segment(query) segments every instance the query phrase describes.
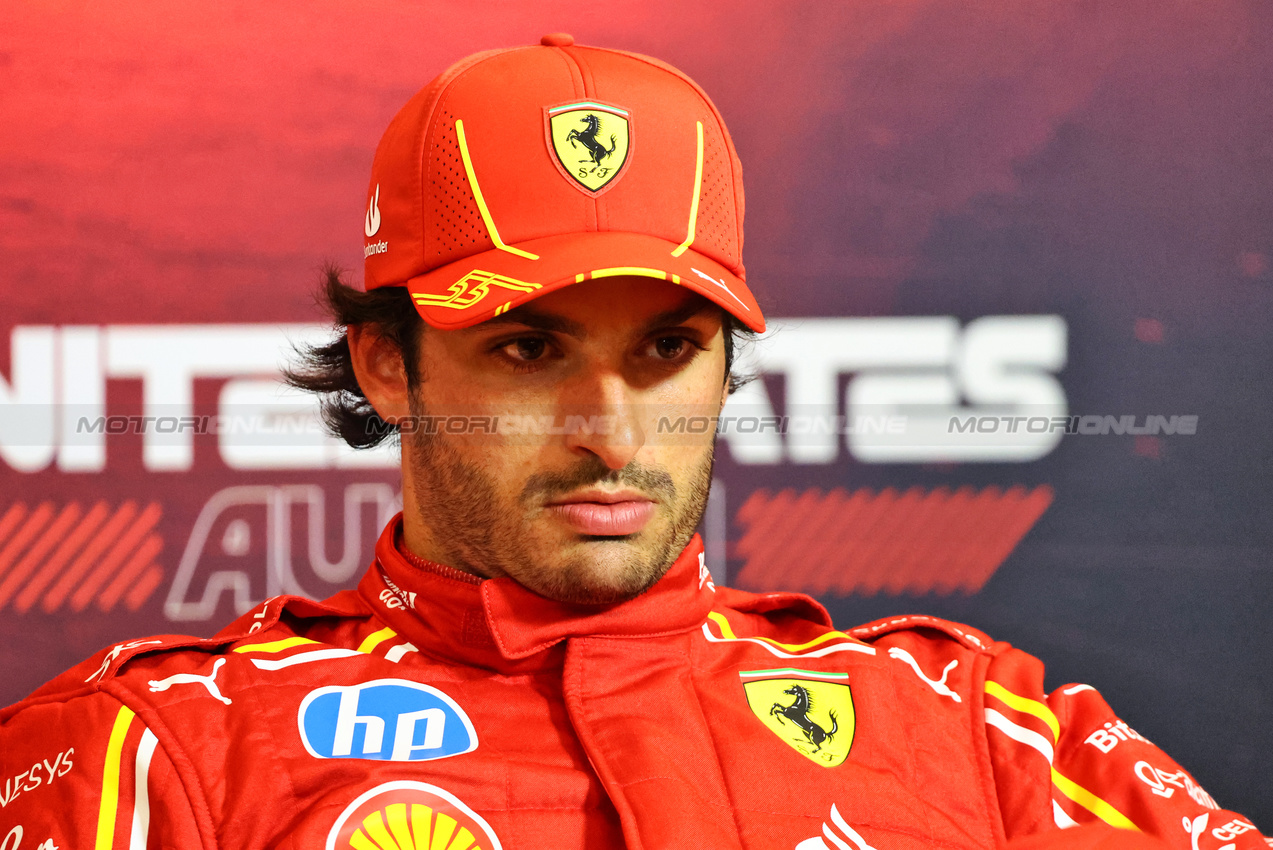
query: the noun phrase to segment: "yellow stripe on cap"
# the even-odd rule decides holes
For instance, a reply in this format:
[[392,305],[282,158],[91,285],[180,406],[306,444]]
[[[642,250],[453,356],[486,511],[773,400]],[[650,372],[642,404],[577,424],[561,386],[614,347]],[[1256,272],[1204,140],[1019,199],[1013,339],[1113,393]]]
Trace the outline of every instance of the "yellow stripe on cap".
[[97,831],[94,846],[96,850],[110,850],[114,842],[114,837],[119,795],[119,785],[123,747],[128,730],[135,715],[133,710],[122,706],[114,722],[108,741],[103,774]]
[[1141,831],[1134,823],[1110,804],[1063,775],[1053,768],[1051,772],[1053,783],[1062,794],[1106,823],[1113,827],[1135,831]]
[[1049,727],[1052,732],[1054,742],[1059,741],[1060,727],[1056,715],[1043,703],[1023,697],[1009,691],[999,683],[987,679],[985,686],[985,692],[999,700],[1015,710],[1038,717]]
[[643,267],[612,267],[603,269],[590,271],[589,276],[594,279],[608,277],[630,275],[651,277],[661,279],[667,279],[667,273],[661,270]]
[[539,260],[539,255],[535,254],[507,245],[502,241],[483,196],[477,181],[467,146],[462,120],[458,119],[454,122],[463,163],[468,182],[483,221],[493,242],[498,249],[532,260]]
[[699,120],[697,127],[696,169],[693,194],[686,240],[682,244],[672,251],[672,256],[680,257],[694,241],[695,235],[703,168],[704,150],[703,123]]
[[585,280],[625,275],[642,276],[668,280],[680,286],[681,280],[679,275],[652,268],[642,267],[611,267],[604,269],[594,270],[589,272],[576,274],[575,279],[576,284]]

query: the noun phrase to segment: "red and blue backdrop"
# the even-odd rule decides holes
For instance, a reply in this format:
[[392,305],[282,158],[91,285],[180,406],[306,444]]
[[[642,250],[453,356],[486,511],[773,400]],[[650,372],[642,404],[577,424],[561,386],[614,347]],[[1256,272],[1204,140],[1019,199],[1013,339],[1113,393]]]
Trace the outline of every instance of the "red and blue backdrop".
[[[891,614],[922,611],[971,623],[1046,659],[1050,688],[1075,680],[1096,685],[1127,721],[1179,759],[1222,804],[1273,825],[1273,497],[1273,333],[1273,7],[1261,0],[1017,4],[939,0],[669,2],[189,3],[153,0],[114,4],[28,0],[0,6],[0,680],[0,704],[15,701],[60,670],[107,644],[152,632],[209,634],[249,604],[282,591],[324,595],[356,578],[400,491],[392,454],[358,458],[296,424],[276,381],[288,344],[322,334],[312,292],[324,261],[359,272],[368,165],[382,129],[409,95],[457,58],[480,49],[535,43],[544,32],[571,31],[579,42],[651,53],[685,70],[711,94],[729,125],[746,171],[748,280],[779,331],[754,347],[747,363],[761,377],[730,404],[741,413],[832,419],[838,426],[723,435],[705,533],[716,575],[747,589],[812,592],[844,626]],[[183,426],[141,433],[111,424],[132,414],[194,422],[240,413],[279,421],[279,442]],[[887,439],[896,421],[926,430],[924,439]],[[1029,418],[1042,410],[1071,424],[1035,430]]]

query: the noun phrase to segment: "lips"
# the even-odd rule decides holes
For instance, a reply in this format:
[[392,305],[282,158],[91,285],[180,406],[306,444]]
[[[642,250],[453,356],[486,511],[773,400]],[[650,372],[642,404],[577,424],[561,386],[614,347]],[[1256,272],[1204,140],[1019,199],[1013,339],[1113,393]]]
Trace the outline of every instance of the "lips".
[[653,514],[656,506],[655,502],[637,494],[616,494],[596,493],[579,495],[548,505],[547,509],[563,520],[565,524],[577,533],[587,536],[624,536],[637,533],[645,526]]

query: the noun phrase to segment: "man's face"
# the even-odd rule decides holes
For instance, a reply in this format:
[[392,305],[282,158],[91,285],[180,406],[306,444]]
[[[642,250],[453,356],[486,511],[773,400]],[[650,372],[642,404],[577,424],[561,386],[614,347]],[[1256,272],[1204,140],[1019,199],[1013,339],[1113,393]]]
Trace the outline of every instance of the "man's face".
[[588,281],[551,293],[505,315],[462,331],[424,330],[418,362],[423,379],[409,399],[413,416],[499,417],[501,433],[428,433],[403,429],[405,544],[419,555],[484,576],[506,575],[545,597],[569,602],[606,603],[636,596],[660,578],[687,543],[704,510],[711,479],[714,434],[658,433],[659,417],[717,415],[724,400],[725,356],[720,308],[673,283],[633,277]]

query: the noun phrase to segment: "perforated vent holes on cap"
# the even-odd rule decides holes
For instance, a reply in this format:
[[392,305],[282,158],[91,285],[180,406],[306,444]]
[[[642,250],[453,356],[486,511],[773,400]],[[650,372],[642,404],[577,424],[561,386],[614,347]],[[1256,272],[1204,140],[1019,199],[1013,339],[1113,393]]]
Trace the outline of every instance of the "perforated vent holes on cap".
[[432,211],[425,221],[432,225],[425,237],[432,250],[426,260],[431,267],[437,267],[475,253],[495,248],[487,232],[469,186],[455,131],[455,116],[448,111],[442,114],[432,139],[434,150],[425,154],[431,165],[425,189],[429,196],[426,200]]
[[740,260],[740,250],[737,239],[738,225],[733,197],[728,191],[732,182],[732,172],[729,158],[723,142],[715,132],[704,132],[704,176],[696,225],[696,249],[705,250],[711,246],[722,253],[727,265],[736,265]]

